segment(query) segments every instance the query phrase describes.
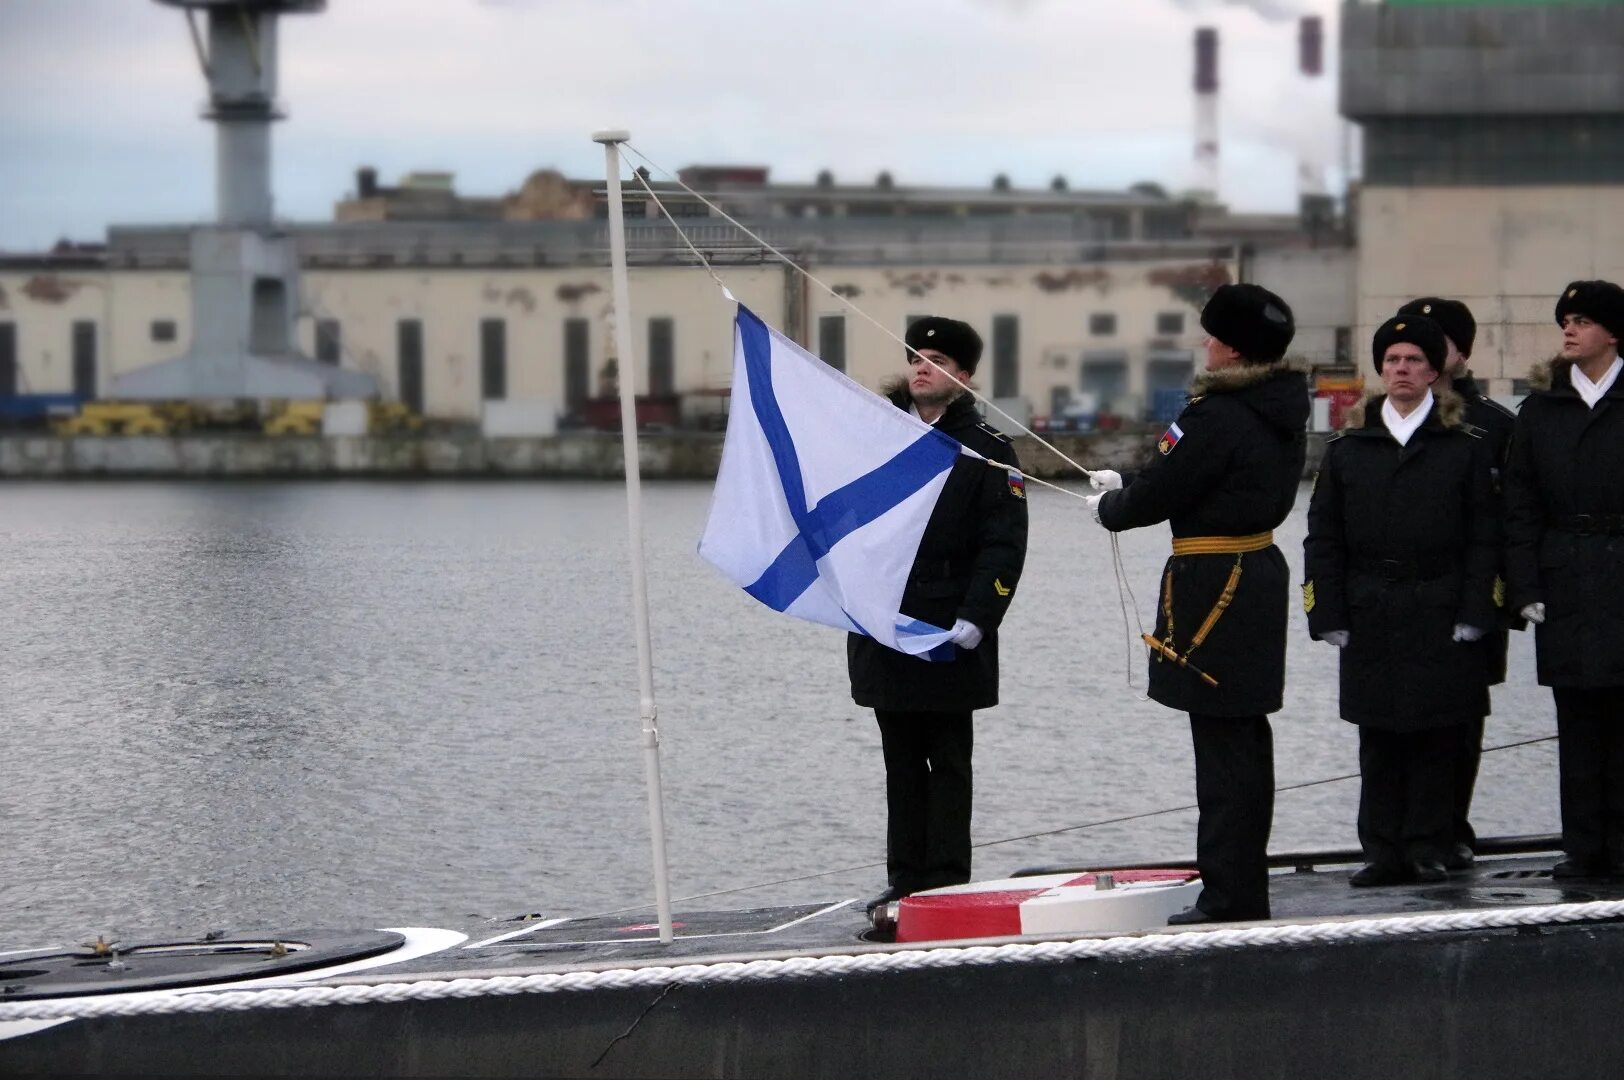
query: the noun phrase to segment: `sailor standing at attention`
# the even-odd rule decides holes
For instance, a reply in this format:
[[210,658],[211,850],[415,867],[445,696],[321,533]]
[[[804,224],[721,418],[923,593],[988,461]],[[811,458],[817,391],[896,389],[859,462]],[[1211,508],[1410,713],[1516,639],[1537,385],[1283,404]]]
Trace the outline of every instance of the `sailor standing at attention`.
[[[1484,394],[1468,368],[1477,325],[1469,308],[1462,301],[1424,296],[1401,306],[1396,315],[1429,317],[1443,329],[1447,351],[1442,378],[1464,405],[1464,420],[1481,434],[1489,449],[1496,495],[1500,492],[1516,414]],[[1471,722],[1459,744],[1455,770],[1453,844],[1443,861],[1447,869],[1456,870],[1470,868],[1475,858],[1476,835],[1468,816],[1480,764],[1483,733],[1482,718]],[[1489,686],[1505,683],[1510,628],[1521,630],[1526,624],[1504,605],[1504,573],[1501,567],[1495,595],[1501,599],[1494,627],[1486,632],[1479,647],[1485,656]]]
[[1024,562],[1028,522],[1024,479],[1019,472],[987,465],[992,460],[1018,470],[1019,462],[1009,438],[982,421],[966,388],[982,356],[982,338],[966,323],[938,316],[917,320],[906,332],[908,377],[884,388],[894,406],[909,411],[986,459],[961,455],[954,464],[920,542],[901,601],[901,613],[953,632],[954,658],[942,662],[906,655],[856,633],[848,636],[848,667],[855,704],[875,709],[886,767],[888,888],[868,903],[869,910],[916,892],[971,880],[972,713],[998,702],[998,628],[1012,599]]
[[1354,887],[1443,880],[1454,839],[1455,779],[1460,743],[1480,727],[1489,703],[1482,636],[1495,623],[1494,578],[1499,556],[1500,526],[1486,441],[1463,421],[1463,403],[1440,380],[1447,353],[1443,329],[1424,315],[1389,318],[1374,334],[1373,355],[1386,394],[1365,403],[1327,445],[1309,507],[1303,597],[1311,636],[1338,647],[1340,717],[1359,726],[1360,795],[1357,828],[1367,864],[1350,878]]
[[1534,392],[1521,404],[1506,473],[1506,556],[1511,607],[1535,625],[1538,682],[1552,688],[1559,736],[1560,803],[1565,858],[1553,868],[1553,877],[1624,876],[1624,380],[1620,379],[1619,341],[1624,338],[1624,289],[1607,281],[1575,281],[1562,292],[1554,311],[1563,336],[1560,356],[1531,375]]
[[1215,292],[1201,314],[1208,360],[1189,403],[1158,443],[1150,467],[1125,487],[1116,472],[1092,472],[1091,483],[1103,493],[1089,499],[1102,526],[1116,532],[1170,521],[1173,549],[1159,584],[1155,635],[1150,637],[1149,697],[1189,714],[1194,747],[1198,805],[1197,860],[1204,888],[1195,906],[1169,918],[1170,925],[1270,918],[1267,863],[1274,785],[1272,734],[1267,715],[1282,708],[1290,573],[1271,533],[1289,515],[1302,480],[1310,405],[1306,379],[1282,359],[1295,333],[1292,311],[1279,296],[1254,284],[1225,285]]

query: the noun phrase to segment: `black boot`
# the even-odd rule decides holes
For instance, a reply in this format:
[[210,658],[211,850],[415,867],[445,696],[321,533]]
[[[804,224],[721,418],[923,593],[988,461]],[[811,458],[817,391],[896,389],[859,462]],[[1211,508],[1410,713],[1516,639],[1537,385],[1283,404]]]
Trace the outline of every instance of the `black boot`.
[[868,901],[865,908],[866,913],[872,915],[875,909],[910,895],[910,891],[891,884],[882,892]]
[[1221,921],[1197,906],[1193,905],[1179,912],[1169,916],[1166,924],[1170,926],[1193,925]]
[[1421,858],[1412,861],[1410,865],[1410,876],[1412,880],[1423,883],[1436,883],[1446,881],[1448,877],[1448,873],[1443,863],[1435,858]]
[[1349,884],[1354,887],[1371,887],[1403,883],[1409,879],[1409,874],[1403,869],[1386,863],[1374,862],[1366,865],[1351,875]]
[[1575,879],[1608,877],[1608,868],[1604,862],[1570,856],[1552,866],[1551,874],[1554,879]]

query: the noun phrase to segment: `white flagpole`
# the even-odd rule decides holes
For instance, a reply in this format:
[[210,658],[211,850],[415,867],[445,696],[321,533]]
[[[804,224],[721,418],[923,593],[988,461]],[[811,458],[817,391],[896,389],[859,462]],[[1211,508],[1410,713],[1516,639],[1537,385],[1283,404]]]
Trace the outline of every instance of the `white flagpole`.
[[668,944],[674,940],[669,891],[659,756],[659,736],[654,692],[641,515],[640,472],[636,437],[635,390],[635,367],[630,328],[628,283],[621,188],[619,144],[629,140],[629,133],[620,129],[595,132],[593,140],[605,146],[615,332],[632,578],[632,600],[639,670],[641,731],[646,775],[660,942]]

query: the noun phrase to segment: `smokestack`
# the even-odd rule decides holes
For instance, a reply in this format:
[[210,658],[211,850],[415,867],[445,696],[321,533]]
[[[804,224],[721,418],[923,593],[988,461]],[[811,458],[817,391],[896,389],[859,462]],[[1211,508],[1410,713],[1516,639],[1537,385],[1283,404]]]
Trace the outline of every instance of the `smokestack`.
[[1323,22],[1320,16],[1306,16],[1301,19],[1299,25],[1299,70],[1302,75],[1312,78],[1323,75]]
[[1194,41],[1195,56],[1194,85],[1196,100],[1194,166],[1194,193],[1199,198],[1216,201],[1218,192],[1219,170],[1218,103],[1219,76],[1218,67],[1218,33],[1214,27],[1202,27],[1195,30]]
[[[1326,202],[1325,166],[1314,149],[1311,140],[1305,140],[1298,161],[1299,194],[1303,204],[1305,219],[1311,216],[1307,208],[1311,203],[1317,208]],[[1317,79],[1323,75],[1323,22],[1319,16],[1305,16],[1299,21],[1298,52],[1299,74],[1307,80]],[[1316,209],[1312,215],[1318,216],[1322,210]]]

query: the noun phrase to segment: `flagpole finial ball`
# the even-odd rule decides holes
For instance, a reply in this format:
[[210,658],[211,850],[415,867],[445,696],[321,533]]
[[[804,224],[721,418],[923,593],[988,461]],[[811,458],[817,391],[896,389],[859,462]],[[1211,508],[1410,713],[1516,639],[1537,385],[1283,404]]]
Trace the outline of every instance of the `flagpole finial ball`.
[[592,140],[599,143],[624,143],[629,141],[630,137],[629,131],[622,129],[605,129],[593,133]]

